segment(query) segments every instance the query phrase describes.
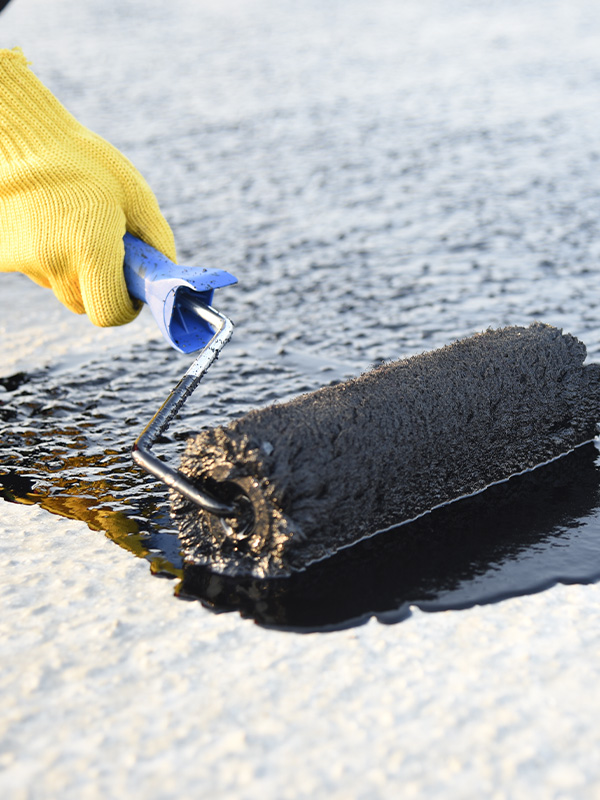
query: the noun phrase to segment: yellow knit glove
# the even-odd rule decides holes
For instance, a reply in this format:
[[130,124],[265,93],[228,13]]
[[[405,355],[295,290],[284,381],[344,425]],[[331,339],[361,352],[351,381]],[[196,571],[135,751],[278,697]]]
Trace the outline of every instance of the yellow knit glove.
[[107,326],[128,323],[138,314],[140,303],[134,305],[128,294],[123,274],[124,249],[122,240],[126,230],[158,249],[171,259],[176,260],[173,235],[150,188],[132,164],[110,144],[78,123],[31,72],[20,49],[0,50],[0,272],[20,271],[42,286],[52,288],[58,299],[74,312],[87,314],[94,325]]

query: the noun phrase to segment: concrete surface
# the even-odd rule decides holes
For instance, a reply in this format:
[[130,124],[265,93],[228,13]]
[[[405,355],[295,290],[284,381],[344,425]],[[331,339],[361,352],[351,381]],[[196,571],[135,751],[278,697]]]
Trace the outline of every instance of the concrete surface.
[[170,582],[150,578],[147,566],[81,524],[49,517],[42,509],[2,504],[1,541],[2,553],[2,745],[0,787],[6,798],[210,797],[229,798],[389,797],[596,798],[600,791],[597,761],[599,701],[596,687],[600,665],[600,633],[595,620],[600,586],[558,587],[546,593],[461,612],[416,613],[400,626],[375,623],[342,632],[301,636],[264,630],[231,614],[215,616],[173,598]]
[[[429,349],[494,324],[526,324],[535,318],[564,327],[585,341],[593,358],[600,350],[597,259],[600,252],[600,110],[600,9],[590,1],[473,3],[463,0],[392,3],[237,0],[128,0],[13,0],[0,18],[0,46],[21,45],[38,73],[77,117],[120,147],[147,176],[174,228],[182,259],[230,268],[244,279],[222,297],[238,328],[230,356],[215,373],[222,399],[208,413],[208,422],[225,420],[261,401],[319,385],[321,368],[339,377],[374,361]],[[217,615],[173,596],[173,582],[152,577],[146,563],[82,522],[58,517],[38,507],[0,502],[0,796],[10,798],[316,798],[600,798],[600,630],[597,619],[600,585],[565,586],[468,610],[414,615],[397,625],[376,622],[334,633],[301,635],[263,629],[233,613]],[[167,364],[147,316],[120,331],[96,331],[21,276],[2,276],[0,375],[43,370],[50,387],[65,379],[76,402],[97,390],[75,385],[73,375],[110,375],[117,356],[133,363],[138,387],[144,346]],[[286,383],[261,378],[265,354],[295,362]],[[143,394],[135,415],[152,402],[166,388],[158,385]],[[182,363],[164,367],[166,387]],[[133,393],[133,378],[119,376],[124,393]],[[117,424],[109,443],[130,435]]]

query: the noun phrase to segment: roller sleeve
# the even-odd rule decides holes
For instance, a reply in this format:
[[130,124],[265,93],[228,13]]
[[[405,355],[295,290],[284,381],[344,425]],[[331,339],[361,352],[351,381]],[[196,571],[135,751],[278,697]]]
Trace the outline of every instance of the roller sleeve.
[[555,458],[596,436],[600,411],[600,365],[584,365],[586,347],[576,338],[548,325],[536,323],[527,328],[515,327],[486,331],[443,348],[378,367],[353,380],[298,397],[293,401],[251,412],[227,426],[205,431],[189,439],[180,470],[192,479],[202,479],[228,499],[241,497],[240,519],[221,520],[206,513],[173,492],[172,511],[178,525],[185,559],[223,573],[281,576],[303,568],[360,539]]

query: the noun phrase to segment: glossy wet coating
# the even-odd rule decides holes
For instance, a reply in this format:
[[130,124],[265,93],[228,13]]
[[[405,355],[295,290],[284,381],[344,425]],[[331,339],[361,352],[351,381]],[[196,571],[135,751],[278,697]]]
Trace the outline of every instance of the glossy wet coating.
[[[501,8],[432,0],[424,13],[422,3],[343,4],[239,3],[153,5],[151,13],[135,14],[134,3],[110,6],[94,39],[82,43],[75,71],[72,55],[37,43],[37,52],[29,54],[41,76],[80,119],[119,146],[147,176],[174,228],[182,261],[233,271],[241,284],[214,299],[238,325],[233,339],[164,448],[174,458],[187,431],[230,420],[250,409],[355,374],[374,362],[434,348],[491,325],[526,324],[536,318],[567,329],[585,342],[594,361],[600,359],[600,313],[597,293],[600,247],[600,167],[597,52],[598,11],[594,3],[553,4],[542,16],[536,4],[505,4]],[[46,369],[5,377],[2,399],[2,461],[6,494],[88,522],[168,572],[178,569],[177,542],[170,531],[165,492],[131,465],[128,450],[133,439],[190,362],[153,340],[99,355],[75,369],[39,356]],[[576,502],[560,532],[559,556],[582,529],[589,535],[576,580],[597,575],[600,517],[593,500],[583,515]],[[536,557],[509,560],[519,575],[501,595],[530,591],[563,577],[560,557],[549,571]],[[177,57],[149,65],[146,47],[153,37],[167,36]],[[97,27],[85,4],[73,3],[73,18]],[[390,611],[421,598],[392,593]],[[429,607],[444,607],[442,581]],[[381,609],[374,600],[370,609],[351,607],[353,617]],[[490,585],[465,603],[495,595]],[[23,282],[22,298],[43,291]],[[19,310],[5,309],[6,328]],[[534,499],[530,513],[549,502]]]
[[342,551],[288,579],[261,580],[228,578],[199,567],[186,566],[179,594],[202,597],[206,605],[217,610],[241,609],[242,614],[270,627],[304,631],[332,630],[363,623],[373,614],[382,622],[393,623],[405,619],[413,606],[429,611],[466,608],[548,588],[556,583],[592,582],[600,578],[597,514],[600,509],[600,473],[597,449],[592,443],[539,470],[491,487],[486,492],[433,511],[415,522],[391,530]]

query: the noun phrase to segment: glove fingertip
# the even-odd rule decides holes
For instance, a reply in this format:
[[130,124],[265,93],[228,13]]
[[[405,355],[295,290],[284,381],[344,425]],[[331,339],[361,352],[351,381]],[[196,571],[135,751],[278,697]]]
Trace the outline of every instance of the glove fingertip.
[[79,279],[83,306],[91,322],[98,327],[109,327],[127,324],[137,317],[143,304],[132,299],[128,293],[123,270],[124,250],[122,236],[115,232],[112,236],[104,238],[105,247],[95,252],[94,259],[83,264],[79,271]]
[[177,263],[177,254],[174,236],[169,225],[161,214],[159,214],[160,219],[143,220],[138,222],[134,219],[128,219],[127,230],[135,236],[136,236],[159,251],[173,262]]
[[156,249],[172,261],[177,262],[177,256],[174,236],[170,226],[161,211],[155,196],[150,188],[141,176],[135,186],[135,191],[131,193],[126,209],[127,227],[128,231]]

